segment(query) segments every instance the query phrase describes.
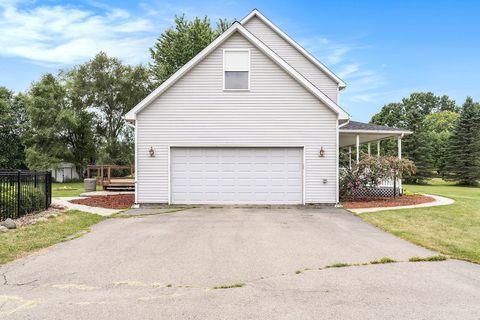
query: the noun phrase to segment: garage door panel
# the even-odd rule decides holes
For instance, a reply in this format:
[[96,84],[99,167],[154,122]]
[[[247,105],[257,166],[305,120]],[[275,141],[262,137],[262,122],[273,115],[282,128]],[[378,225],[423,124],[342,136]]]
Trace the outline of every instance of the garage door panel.
[[303,197],[303,148],[171,148],[171,203],[178,203],[256,204],[301,204]]

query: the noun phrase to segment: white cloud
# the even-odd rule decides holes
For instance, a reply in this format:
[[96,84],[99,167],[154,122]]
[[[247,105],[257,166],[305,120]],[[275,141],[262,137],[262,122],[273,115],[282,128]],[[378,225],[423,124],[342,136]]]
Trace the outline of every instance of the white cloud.
[[92,10],[64,5],[44,5],[32,6],[20,1],[0,0],[0,56],[25,58],[39,64],[54,65],[68,65],[87,60],[100,51],[104,51],[129,63],[146,62],[149,58],[148,49],[154,42],[163,28],[158,25],[158,16],[155,22],[143,16],[139,17],[132,16],[127,10],[106,7],[102,9],[96,8]]
[[302,45],[328,66],[333,68],[337,75],[347,83],[348,87],[346,91],[342,95],[342,105],[347,107],[352,106],[358,103],[375,103],[376,99],[382,97],[385,93],[378,92],[387,85],[383,72],[384,65],[374,66],[367,64],[357,52],[361,50],[367,50],[371,48],[370,46],[340,43],[321,37],[314,37],[301,41]]

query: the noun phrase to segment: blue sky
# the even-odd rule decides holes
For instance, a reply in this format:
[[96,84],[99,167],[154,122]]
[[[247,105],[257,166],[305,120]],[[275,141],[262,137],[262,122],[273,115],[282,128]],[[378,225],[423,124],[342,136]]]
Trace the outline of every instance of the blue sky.
[[447,94],[461,104],[468,95],[480,101],[480,25],[478,21],[480,1],[405,0],[385,1],[232,1],[228,0],[192,1],[58,1],[48,0],[42,1],[0,0],[0,84],[16,91],[26,90],[43,73],[56,71],[86,61],[96,53],[102,50],[129,63],[149,63],[148,49],[165,28],[171,25],[175,14],[185,14],[188,18],[207,15],[214,21],[221,17],[241,19],[253,9],[257,8],[347,82],[348,86],[341,96],[340,104],[357,120],[368,121],[385,103],[397,101],[415,91],[431,91],[437,94]]

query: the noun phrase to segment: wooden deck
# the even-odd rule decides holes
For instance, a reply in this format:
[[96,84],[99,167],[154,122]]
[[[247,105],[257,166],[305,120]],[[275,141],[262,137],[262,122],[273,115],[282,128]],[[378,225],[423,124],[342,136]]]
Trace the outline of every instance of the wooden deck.
[[[87,169],[88,175],[87,173],[88,178],[93,178],[94,176],[97,180],[97,185],[101,185],[104,190],[127,191],[133,191],[135,188],[135,179],[133,167],[129,166],[102,165],[89,165]],[[130,173],[125,176],[117,177],[114,173],[120,171]]]

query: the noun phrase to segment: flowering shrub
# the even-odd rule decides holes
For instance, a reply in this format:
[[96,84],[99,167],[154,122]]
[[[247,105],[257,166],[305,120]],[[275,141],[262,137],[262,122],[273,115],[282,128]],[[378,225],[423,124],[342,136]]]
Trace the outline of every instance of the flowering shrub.
[[350,168],[343,168],[340,172],[340,179],[339,184],[340,190],[340,198],[344,200],[352,198],[357,190],[368,187],[377,187],[383,180],[390,179],[396,180],[395,179],[414,174],[416,170],[414,163],[412,161],[405,159],[399,159],[395,157],[374,157],[366,155],[361,160],[359,163],[354,165]]

